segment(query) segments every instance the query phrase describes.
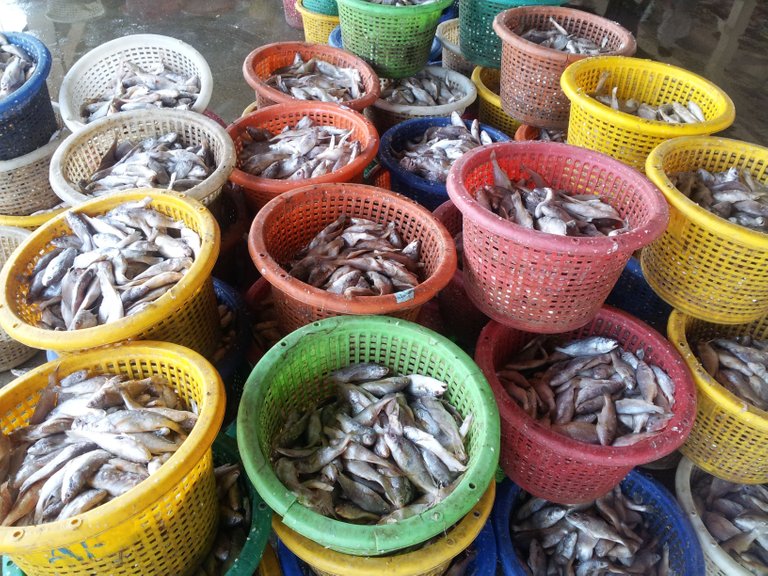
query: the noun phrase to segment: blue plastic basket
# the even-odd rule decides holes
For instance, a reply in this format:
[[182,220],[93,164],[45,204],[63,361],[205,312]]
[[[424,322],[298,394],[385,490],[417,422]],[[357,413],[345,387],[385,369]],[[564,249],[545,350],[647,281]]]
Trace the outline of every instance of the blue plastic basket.
[[8,32],[4,34],[11,43],[26,52],[35,63],[35,69],[29,80],[17,90],[0,100],[0,161],[13,159],[33,151],[48,143],[53,134],[58,128],[46,81],[50,70],[52,61],[50,52],[42,42],[29,34]]
[[[439,39],[435,36],[432,43],[429,59],[429,65],[439,65],[442,59],[442,45]],[[331,32],[328,39],[328,44],[332,47],[343,49],[343,44],[340,26],[336,26]]]
[[606,303],[629,313],[648,324],[662,334],[666,334],[667,321],[672,311],[672,307],[659,297],[651,288],[643,276],[640,263],[636,258],[631,257],[607,299]]
[[[399,160],[393,155],[393,150],[400,150],[407,140],[421,137],[428,128],[435,126],[445,126],[450,124],[450,118],[442,117],[431,117],[411,119],[400,123],[387,130],[381,137],[378,155],[381,165],[390,172],[391,184],[391,189],[415,200],[432,211],[449,199],[445,183],[433,182],[420,177],[400,167]],[[480,128],[486,131],[494,142],[504,142],[512,140],[509,136],[497,129],[481,123]],[[467,126],[471,126],[471,121],[466,121]]]
[[440,22],[443,22],[449,20],[454,19],[458,17],[459,11],[458,0],[455,0],[453,4],[452,4],[441,13]]
[[[692,526],[675,499],[661,484],[636,470],[632,470],[628,476],[621,482],[621,488],[624,493],[641,503],[650,506],[649,529],[660,538],[660,544],[669,544],[670,573],[679,576],[705,576],[705,566],[702,550]],[[526,576],[527,572],[513,545],[510,530],[510,519],[517,506],[521,488],[508,479],[499,485],[492,515],[492,519],[497,541],[498,555],[503,576]]]
[[23,571],[11,561],[9,557],[4,556],[2,559],[2,576],[24,576]]

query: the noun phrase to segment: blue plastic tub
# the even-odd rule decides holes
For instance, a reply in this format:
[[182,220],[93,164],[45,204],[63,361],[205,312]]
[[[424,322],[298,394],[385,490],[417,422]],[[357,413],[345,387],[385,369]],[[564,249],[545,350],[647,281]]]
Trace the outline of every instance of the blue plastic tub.
[[[450,118],[442,117],[431,117],[411,119],[400,123],[387,130],[381,138],[378,156],[380,164],[390,172],[391,184],[391,190],[398,192],[415,200],[432,211],[449,199],[445,183],[429,181],[401,168],[398,159],[393,155],[393,150],[400,150],[407,140],[421,137],[428,128],[435,126],[445,126],[450,124]],[[509,136],[497,129],[481,123],[480,128],[486,131],[494,142],[503,142],[512,140]],[[467,127],[471,126],[471,121],[466,121]]]
[[[439,65],[442,59],[442,45],[439,39],[436,36],[433,40],[429,58],[429,65]],[[331,32],[328,39],[328,44],[333,47],[343,49],[343,44],[340,26],[336,26]]]
[[663,334],[666,334],[667,321],[672,311],[672,307],[659,297],[652,289],[643,276],[640,263],[636,258],[631,257],[606,301],[607,303],[633,315]]
[[[702,550],[692,526],[675,499],[662,485],[637,470],[633,470],[621,483],[622,491],[641,503],[651,507],[649,522],[651,532],[659,536],[660,543],[669,545],[670,574],[678,576],[705,576],[705,566]],[[497,541],[497,549],[503,576],[526,576],[526,570],[512,543],[510,528],[510,519],[516,508],[521,489],[509,479],[499,485],[492,515],[492,519]]]
[[0,100],[0,161],[13,159],[38,149],[49,142],[52,135],[58,128],[47,85],[47,78],[50,71],[52,60],[50,52],[40,40],[28,34],[8,32],[4,34],[10,43],[17,46],[30,56],[35,63],[35,69],[29,80],[17,90]]

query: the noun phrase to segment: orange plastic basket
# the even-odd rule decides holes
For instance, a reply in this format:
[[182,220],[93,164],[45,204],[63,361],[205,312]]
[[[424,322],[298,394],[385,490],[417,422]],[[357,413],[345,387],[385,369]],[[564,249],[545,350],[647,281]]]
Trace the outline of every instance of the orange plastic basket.
[[325,61],[336,66],[356,69],[360,74],[364,87],[364,94],[359,98],[344,102],[343,105],[354,110],[361,111],[378,99],[380,92],[380,83],[378,77],[369,64],[362,59],[344,50],[320,44],[312,44],[300,42],[278,42],[262,46],[249,53],[243,64],[243,75],[246,81],[255,91],[257,108],[262,108],[276,103],[293,102],[297,99],[266,84],[266,80],[278,69],[292,64],[297,52],[305,62],[312,58]]
[[[281,327],[289,332],[319,319],[341,315],[390,315],[415,322],[421,307],[447,285],[456,269],[455,245],[449,233],[430,212],[412,200],[387,190],[359,184],[331,183],[300,188],[286,193],[270,202],[254,219],[249,236],[249,251],[257,268],[272,286],[273,296]],[[284,267],[319,231],[342,215],[367,218],[381,223],[392,222],[405,242],[421,239],[421,259],[424,264],[424,280],[413,289],[387,295],[346,298],[309,285],[289,275]]]
[[378,150],[379,137],[372,123],[359,113],[335,104],[329,103],[294,101],[260,109],[236,120],[227,130],[235,144],[235,149],[238,156],[243,147],[242,136],[248,126],[264,128],[275,134],[279,132],[286,126],[294,126],[302,117],[307,116],[318,124],[353,130],[353,138],[360,141],[362,150],[355,160],[338,170],[319,177],[303,180],[280,180],[264,178],[252,175],[239,169],[239,158],[230,178],[232,182],[242,187],[246,200],[253,211],[257,212],[272,199],[285,192],[306,185],[335,182],[362,181],[364,170],[374,158]]

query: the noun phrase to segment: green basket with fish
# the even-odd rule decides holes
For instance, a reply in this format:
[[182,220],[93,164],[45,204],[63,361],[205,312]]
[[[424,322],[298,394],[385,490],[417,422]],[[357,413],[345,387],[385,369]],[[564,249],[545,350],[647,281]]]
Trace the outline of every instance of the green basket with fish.
[[[308,325],[286,336],[266,354],[253,370],[246,385],[238,414],[237,435],[245,469],[260,494],[289,528],[327,548],[356,556],[376,556],[397,551],[423,542],[447,530],[473,509],[495,475],[499,450],[499,425],[498,412],[490,388],[478,368],[466,354],[446,338],[424,327],[400,319],[372,316],[328,318]],[[289,411],[310,409],[333,396],[335,388],[327,377],[334,371],[351,364],[373,362],[384,365],[394,373],[407,374],[414,372],[440,380],[447,385],[443,397],[465,421],[471,412],[472,418],[466,427],[466,470],[451,492],[436,504],[412,516],[382,525],[361,525],[329,518],[306,507],[278,478],[270,461],[271,448]]]

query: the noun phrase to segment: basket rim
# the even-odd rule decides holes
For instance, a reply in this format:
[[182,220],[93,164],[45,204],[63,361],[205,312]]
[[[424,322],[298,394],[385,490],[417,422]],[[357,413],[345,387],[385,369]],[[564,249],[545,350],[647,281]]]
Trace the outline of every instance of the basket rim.
[[338,16],[322,14],[317,12],[314,12],[304,7],[302,0],[296,0],[295,7],[302,17],[306,16],[310,16],[311,18],[321,22],[325,22],[327,23],[334,22],[338,24],[340,20]]
[[[30,78],[21,86],[13,92],[0,99],[0,116],[13,112],[15,108],[31,99],[45,84],[52,65],[52,57],[48,48],[41,40],[29,33],[8,31],[4,33],[9,42],[22,48],[24,52],[31,56],[35,64],[35,68]],[[34,52],[30,52],[29,47],[34,47]],[[32,46],[23,46],[19,44],[28,44]]]
[[[657,435],[628,446],[618,447],[586,444],[554,432],[529,416],[507,393],[498,379],[493,361],[493,346],[499,335],[506,331],[518,331],[492,320],[488,323],[479,336],[474,359],[481,368],[493,390],[498,404],[501,419],[517,426],[524,426],[529,437],[561,456],[599,466],[603,463],[612,467],[640,465],[667,455],[682,445],[691,431],[696,413],[696,388],[692,377],[674,346],[653,328],[627,313],[608,305],[603,305],[594,319],[608,320],[614,324],[619,324],[633,335],[642,337],[644,343],[676,356],[674,376],[670,374],[676,384],[675,397],[675,408],[666,428]],[[681,398],[687,394],[691,399],[680,410]],[[690,423],[688,429],[683,431],[682,422],[687,419]],[[650,459],[637,454],[651,454],[651,447],[654,453]],[[671,434],[676,430],[681,430],[680,434]]]
[[31,235],[32,232],[26,229],[20,227],[0,225],[0,236],[3,237],[12,238],[20,243],[24,240]]
[[449,19],[439,23],[436,30],[436,37],[440,40],[441,44],[451,52],[459,56],[463,56],[460,49],[459,45],[447,39],[445,35],[449,29],[459,28],[459,17]]
[[175,344],[155,341],[128,342],[117,348],[93,350],[47,362],[18,378],[0,390],[0,399],[26,387],[31,378],[50,373],[57,366],[88,367],[102,361],[109,356],[115,356],[122,360],[138,362],[149,357],[167,363],[170,359],[183,362],[194,369],[203,384],[204,395],[211,406],[208,410],[199,414],[197,423],[187,438],[164,466],[154,473],[152,482],[143,482],[125,494],[99,507],[69,519],[31,526],[19,527],[0,527],[0,539],[5,551],[21,553],[40,543],[73,540],[73,528],[102,532],[108,525],[105,517],[117,518],[121,522],[137,513],[137,503],[142,502],[144,510],[165,495],[159,487],[173,486],[181,477],[189,472],[211,448],[224,416],[224,393],[221,378],[211,364],[197,352]]
[[258,95],[276,103],[291,102],[299,99],[267,85],[265,79],[255,73],[255,62],[266,54],[271,55],[275,53],[287,53],[300,54],[304,60],[308,57],[324,60],[323,55],[333,55],[347,67],[353,68],[360,72],[363,81],[365,93],[358,98],[343,102],[338,104],[357,110],[361,110],[369,106],[380,97],[380,84],[378,76],[371,66],[363,59],[345,50],[327,45],[310,43],[298,41],[285,41],[266,44],[251,51],[245,59],[242,66],[242,74],[249,86],[255,90]]
[[[646,59],[624,56],[609,56],[592,57],[580,60],[569,65],[562,74],[560,81],[561,88],[571,104],[580,106],[594,116],[600,117],[619,128],[668,139],[681,136],[716,133],[732,125],[735,118],[735,107],[731,99],[724,90],[704,77],[678,66]],[[670,75],[679,80],[701,87],[726,109],[718,116],[707,121],[690,124],[671,124],[661,121],[643,119],[627,113],[614,110],[588,95],[576,82],[576,73],[589,68],[606,69],[625,69],[653,71]]]
[[[69,69],[63,77],[59,93],[59,102],[61,106],[63,120],[67,126],[73,133],[88,125],[82,121],[79,108],[81,104],[73,100],[74,87],[79,80],[87,75],[91,67],[105,58],[115,53],[132,48],[161,47],[181,53],[193,60],[199,71],[200,91],[191,111],[202,113],[208,105],[211,98],[213,87],[213,78],[211,70],[206,60],[199,51],[189,44],[171,36],[156,34],[135,34],[114,39],[97,46],[78,59]],[[121,112],[112,116],[125,113]]]
[[[577,254],[610,254],[620,250],[631,252],[654,241],[662,235],[668,223],[669,213],[667,202],[657,187],[640,172],[616,159],[602,153],[562,143],[534,141],[518,142],[514,141],[490,144],[471,150],[454,162],[447,179],[447,190],[450,198],[465,217],[471,217],[473,222],[497,235],[514,242],[522,242],[533,248]],[[560,236],[526,228],[513,222],[508,221],[481,206],[464,184],[464,173],[490,160],[491,154],[496,153],[497,157],[517,156],[528,151],[534,151],[547,154],[567,155],[579,160],[601,165],[615,174],[620,174],[637,189],[637,193],[648,203],[650,213],[646,223],[634,227],[628,232],[610,237],[582,237]]]
[[646,175],[661,191],[672,206],[677,209],[688,219],[709,231],[716,230],[718,236],[748,245],[757,249],[768,250],[768,235],[731,222],[710,212],[682,194],[673,184],[664,169],[664,162],[669,154],[689,149],[693,147],[730,153],[737,147],[763,156],[768,163],[768,147],[744,141],[705,135],[695,136],[685,136],[664,141],[655,148],[648,156],[645,165]]
[[355,574],[355,576],[378,576],[385,572],[388,576],[409,576],[415,573],[422,574],[430,572],[444,563],[448,562],[472,544],[485,525],[493,507],[496,491],[496,483],[492,480],[479,502],[446,534],[440,536],[437,540],[413,551],[391,556],[375,557],[362,557],[345,554],[326,548],[285,526],[278,515],[273,515],[272,527],[280,541],[298,558],[311,566],[332,574]]
[[490,89],[485,83],[482,78],[483,74],[486,70],[493,70],[493,69],[481,66],[476,66],[473,70],[471,77],[471,79],[476,86],[480,98],[487,101],[488,103],[497,108],[501,108],[501,97]]
[[68,209],[68,207],[62,207],[60,208],[54,208],[32,216],[18,216],[0,215],[0,225],[30,229],[34,230],[61,213]]
[[438,0],[425,4],[405,6],[392,6],[376,4],[366,0],[337,0],[337,2],[344,4],[348,7],[376,16],[401,16],[405,15],[410,16],[430,14],[434,12],[441,12],[446,8],[452,4],[455,0]]
[[127,126],[142,126],[148,128],[148,133],[161,134],[157,127],[159,121],[172,120],[188,126],[195,126],[205,131],[208,139],[215,139],[222,148],[222,158],[214,170],[203,181],[184,192],[188,197],[202,201],[217,192],[226,182],[235,164],[235,151],[234,144],[224,128],[214,120],[200,113],[180,110],[158,108],[123,112],[99,119],[70,134],[54,152],[50,162],[49,173],[50,184],[55,194],[70,205],[76,205],[100,197],[122,192],[116,191],[97,196],[83,194],[65,177],[64,166],[72,155],[90,146],[90,140],[97,135],[122,132],[121,128]]
[[0,160],[0,173],[5,172],[9,172],[23,168],[48,156],[51,156],[65,138],[65,134],[69,132],[62,120],[58,103],[54,101],[50,101],[52,105],[59,129],[58,134],[54,140],[50,141],[37,149],[21,156],[7,160]]
[[[450,113],[455,110],[464,110],[477,99],[477,89],[473,81],[461,73],[439,66],[428,66],[422,68],[419,72],[428,71],[432,74],[445,80],[449,78],[461,87],[465,92],[465,96],[456,102],[433,106],[420,106],[391,103],[379,97],[372,106],[389,113],[430,116],[437,116]],[[359,3],[371,4],[366,0],[352,0]]]
[[[343,183],[327,183],[300,187],[277,196],[261,209],[252,222],[248,238],[248,249],[256,267],[272,287],[301,302],[310,302],[314,305],[321,305],[324,309],[344,314],[366,315],[385,307],[395,309],[411,309],[422,305],[431,299],[448,284],[455,271],[457,259],[453,239],[442,224],[425,208],[409,198],[391,191],[363,184]],[[433,225],[432,233],[438,236],[445,247],[433,273],[413,289],[385,295],[348,298],[310,285],[293,277],[268,252],[264,237],[264,229],[275,214],[288,208],[309,203],[315,203],[329,196],[343,197],[350,192],[364,195],[373,199],[385,199],[388,204],[397,206],[405,213],[414,213],[422,220],[429,222]]]
[[130,191],[98,198],[68,209],[73,213],[100,214],[120,204],[152,197],[152,206],[169,205],[195,216],[200,226],[201,250],[190,268],[178,282],[144,311],[111,323],[85,329],[66,331],[66,338],[61,338],[61,331],[47,330],[27,323],[17,314],[11,278],[19,278],[32,257],[36,255],[34,246],[45,241],[47,246],[54,228],[65,221],[66,211],[60,213],[35,230],[17,249],[0,272],[0,326],[15,339],[30,346],[58,351],[72,351],[116,343],[141,333],[155,325],[158,317],[171,312],[187,301],[209,277],[218,255],[220,244],[220,231],[217,223],[205,206],[181,193],[169,192],[160,192],[154,189],[135,189]]
[[[478,490],[485,491],[493,479],[498,460],[500,435],[498,413],[492,394],[480,369],[475,366],[470,357],[455,344],[442,335],[420,325],[395,318],[379,316],[342,316],[327,318],[307,325],[287,335],[268,351],[252,371],[244,390],[237,418],[237,435],[247,448],[242,455],[246,471],[262,497],[289,528],[311,532],[311,539],[326,546],[332,544],[350,554],[364,555],[381,554],[404,548],[420,541],[440,533],[445,523],[452,525],[472,509],[467,504],[479,500]],[[474,406],[475,420],[482,411],[486,426],[485,449],[480,449],[455,490],[440,503],[421,514],[396,522],[397,529],[393,530],[391,526],[369,526],[355,525],[326,517],[312,511],[298,503],[296,496],[286,489],[273,471],[268,456],[263,454],[255,437],[255,425],[248,408],[262,406],[268,385],[261,385],[274,366],[304,338],[315,336],[319,338],[336,329],[374,332],[378,327],[395,328],[402,333],[421,338],[431,346],[441,348],[467,367],[480,397],[480,402]],[[343,528],[354,528],[355,541],[351,543]]]

